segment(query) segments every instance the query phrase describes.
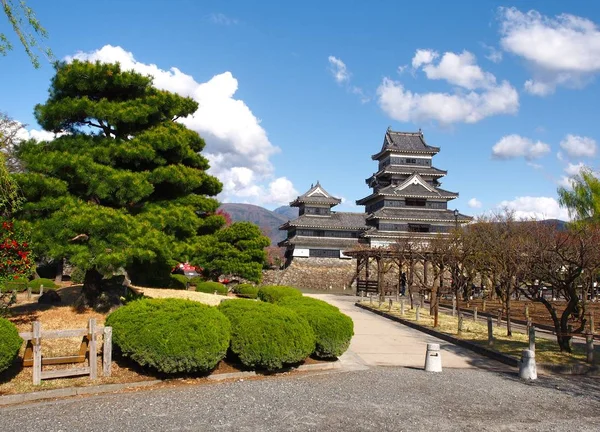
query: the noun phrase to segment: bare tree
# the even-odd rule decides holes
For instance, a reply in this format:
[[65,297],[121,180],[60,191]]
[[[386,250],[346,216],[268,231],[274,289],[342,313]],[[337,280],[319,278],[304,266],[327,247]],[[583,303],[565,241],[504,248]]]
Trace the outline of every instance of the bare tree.
[[[527,249],[526,253],[529,273],[528,281],[520,286],[520,290],[529,299],[543,304],[551,316],[561,351],[571,352],[572,335],[583,332],[587,323],[586,316],[587,297],[600,270],[600,227],[594,224],[579,224],[570,226],[567,230],[559,231],[555,224],[528,223]],[[551,286],[556,297],[563,299],[567,303],[550,301],[543,296],[542,286]]]

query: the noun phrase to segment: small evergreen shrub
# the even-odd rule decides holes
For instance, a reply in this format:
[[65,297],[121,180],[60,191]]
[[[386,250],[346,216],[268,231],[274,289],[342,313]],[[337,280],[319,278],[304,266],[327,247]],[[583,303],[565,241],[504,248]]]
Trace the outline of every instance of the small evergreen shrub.
[[19,335],[17,329],[14,324],[4,318],[0,318],[0,372],[2,372],[10,367],[18,355],[18,353],[23,341]]
[[235,291],[238,296],[241,297],[245,298],[256,299],[258,295],[259,288],[253,285],[249,284],[240,284],[236,286]]
[[348,349],[353,335],[353,322],[351,318],[340,312],[338,308],[323,301],[307,297],[285,297],[277,304],[282,307],[291,309],[300,316],[306,319],[315,333],[316,341],[315,355],[322,358],[333,358],[338,357]]
[[194,276],[196,277],[192,277],[189,281],[190,285],[194,286],[198,286],[198,284],[205,282],[205,279],[203,277],[199,276]]
[[72,271],[71,276],[71,282],[75,284],[82,284],[84,281],[85,275],[85,271],[79,267],[75,267]]
[[189,281],[189,280],[185,275],[175,274],[171,274],[170,277],[170,288],[177,289],[187,289],[187,285]]
[[196,287],[196,291],[201,292],[213,294],[215,292],[220,295],[227,295],[229,289],[224,285],[220,283],[212,281],[206,281],[204,282],[200,282]]
[[301,291],[295,288],[286,286],[274,286],[264,286],[259,289],[258,294],[259,299],[265,302],[272,303],[276,303],[285,297],[291,296],[296,297],[301,297],[302,295]]
[[284,365],[297,363],[303,360],[313,352],[315,347],[315,336],[308,322],[293,311],[273,304],[242,299],[224,301],[219,308],[230,321],[232,326],[232,334],[230,350],[246,366],[257,369],[272,370],[281,369]]
[[179,299],[142,299],[130,303],[116,310],[107,317],[105,325],[113,327],[113,341],[123,355],[143,366],[147,366],[164,373],[179,373],[206,372],[212,370],[225,355],[229,346],[231,326],[228,319],[216,308],[192,301]]
[[0,284],[0,291],[3,292],[12,292],[16,290],[17,292],[21,292],[26,290],[27,286],[27,280],[25,279],[19,279],[21,280],[7,281],[2,284]]
[[54,289],[58,288],[58,287],[53,280],[44,278],[39,278],[29,281],[28,286],[32,288],[32,292],[37,293],[41,292],[40,291],[40,286],[43,285],[45,291],[49,289],[55,290]]

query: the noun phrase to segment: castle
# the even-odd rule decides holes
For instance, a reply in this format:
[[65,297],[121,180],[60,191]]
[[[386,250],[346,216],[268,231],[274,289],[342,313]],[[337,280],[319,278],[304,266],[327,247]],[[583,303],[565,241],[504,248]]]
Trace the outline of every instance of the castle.
[[279,228],[287,231],[287,238],[278,244],[287,248],[285,253],[287,265],[296,258],[306,257],[347,259],[343,252],[361,243],[369,247],[385,247],[404,237],[427,239],[440,233],[448,233],[455,227],[471,221],[471,217],[454,210],[448,209],[448,202],[458,197],[458,193],[441,189],[439,180],[448,173],[433,166],[433,158],[441,149],[426,144],[422,132],[395,132],[388,128],[380,151],[371,157],[378,163],[377,171],[365,180],[373,193],[356,201],[357,205],[365,205],[365,213],[336,212],[331,209],[342,201],[328,193],[319,182],[289,204],[299,208],[299,217],[284,224]]

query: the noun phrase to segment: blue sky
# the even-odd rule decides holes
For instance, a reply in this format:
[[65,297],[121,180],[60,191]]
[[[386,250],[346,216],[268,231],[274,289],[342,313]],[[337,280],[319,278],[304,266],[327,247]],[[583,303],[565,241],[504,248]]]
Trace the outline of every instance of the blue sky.
[[[556,189],[583,164],[597,170],[599,72],[600,66],[600,4],[589,1],[534,1],[510,3],[494,1],[427,1],[413,2],[305,1],[293,5],[279,1],[102,1],[27,1],[49,33],[48,44],[58,59],[80,58],[122,62],[123,66],[154,75],[157,86],[194,97],[201,105],[197,113],[184,122],[205,137],[212,172],[224,182],[223,202],[246,202],[273,208],[286,203],[318,181],[331,193],[344,199],[338,210],[363,211],[353,203],[370,193],[363,180],[376,171],[376,163],[369,158],[381,148],[386,128],[403,131],[423,130],[428,144],[441,147],[433,165],[449,171],[442,188],[461,193],[449,206],[473,215],[506,206],[525,216],[568,218],[565,210],[558,207]],[[28,125],[30,136],[44,138],[32,115],[33,106],[44,101],[53,71],[49,63],[35,71],[16,42],[14,51],[1,59],[0,110]],[[0,31],[8,32],[7,23],[0,20]]]

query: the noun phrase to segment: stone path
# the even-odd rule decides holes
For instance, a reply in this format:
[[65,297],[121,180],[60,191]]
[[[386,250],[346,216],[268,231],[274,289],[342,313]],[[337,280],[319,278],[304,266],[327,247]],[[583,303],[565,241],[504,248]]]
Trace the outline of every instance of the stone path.
[[353,319],[355,335],[352,340],[350,348],[340,359],[343,369],[357,369],[375,366],[398,366],[416,368],[423,368],[427,343],[439,343],[442,350],[442,368],[483,368],[497,371],[513,369],[507,366],[450,343],[353,306],[358,297],[348,296],[339,296],[327,294],[306,294],[310,296],[323,300],[338,307],[343,312]]

